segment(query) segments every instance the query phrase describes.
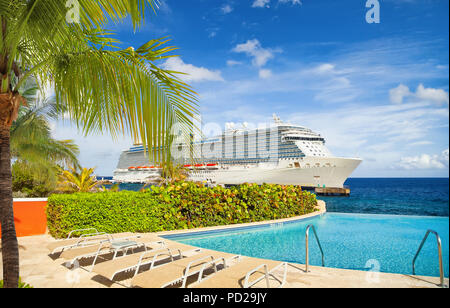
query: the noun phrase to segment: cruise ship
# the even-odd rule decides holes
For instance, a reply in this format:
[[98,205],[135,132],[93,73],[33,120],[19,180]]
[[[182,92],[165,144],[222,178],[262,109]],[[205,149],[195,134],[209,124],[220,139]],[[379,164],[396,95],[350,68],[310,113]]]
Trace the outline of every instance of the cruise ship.
[[[230,124],[221,135],[192,142],[190,146],[181,143],[172,148],[178,149],[179,153],[176,163],[184,166],[189,172],[189,180],[209,183],[230,185],[246,183],[296,185],[307,187],[325,187],[342,188],[346,180],[363,160],[356,158],[334,157],[325,145],[325,139],[319,134],[305,127],[283,122],[274,114],[274,123],[267,127],[250,129],[245,123],[239,129]],[[113,179],[116,182],[145,183],[153,180],[159,176],[160,168],[157,164],[152,165],[149,161],[151,156],[141,144],[137,144],[122,152]]]

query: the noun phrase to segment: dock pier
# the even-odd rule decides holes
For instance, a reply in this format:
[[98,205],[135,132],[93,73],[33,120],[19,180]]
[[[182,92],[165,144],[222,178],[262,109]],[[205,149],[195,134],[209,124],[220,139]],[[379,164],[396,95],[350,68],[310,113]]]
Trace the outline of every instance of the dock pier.
[[338,188],[340,187],[302,187],[302,189],[310,191],[314,191],[315,194],[321,196],[350,196],[350,188],[348,187]]
[[[313,192],[317,195],[320,196],[342,196],[349,197],[351,191],[349,187],[345,186],[341,188],[337,187],[331,187],[301,186],[302,190],[305,190]],[[228,188],[238,185],[236,184],[223,184],[224,188]]]

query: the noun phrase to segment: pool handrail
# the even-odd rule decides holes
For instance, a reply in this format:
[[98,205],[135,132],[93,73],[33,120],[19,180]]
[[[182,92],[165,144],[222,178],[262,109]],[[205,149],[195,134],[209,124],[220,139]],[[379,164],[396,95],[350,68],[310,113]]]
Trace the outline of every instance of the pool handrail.
[[306,229],[305,237],[306,249],[306,258],[305,262],[306,268],[306,272],[308,272],[309,262],[309,229],[312,229],[314,233],[317,243],[321,252],[322,260],[322,267],[326,266],[325,265],[324,258],[324,253],[314,225],[308,225]]
[[441,240],[439,235],[436,231],[429,229],[426,233],[416,253],[412,262],[412,271],[414,276],[415,274],[415,262],[420,252],[430,233],[433,233],[436,237],[438,248],[439,263],[440,277],[440,285],[438,286],[445,287],[444,280],[444,274],[442,256]]

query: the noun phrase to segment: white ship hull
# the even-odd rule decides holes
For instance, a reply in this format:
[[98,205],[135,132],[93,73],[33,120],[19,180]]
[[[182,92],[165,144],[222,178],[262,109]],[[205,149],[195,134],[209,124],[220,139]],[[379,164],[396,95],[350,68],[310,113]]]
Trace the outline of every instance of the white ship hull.
[[205,173],[192,173],[190,178],[195,181],[205,181],[210,180],[218,184],[240,184],[245,182],[250,183],[262,184],[265,183],[269,184],[296,185],[308,187],[314,187],[321,186],[342,188],[346,180],[362,161],[358,159],[336,158],[320,158],[306,157],[299,163],[300,167],[287,167],[280,163],[278,167],[262,166],[244,169],[240,168],[231,168],[227,170],[203,171]]
[[[280,161],[277,165],[269,164],[243,168],[242,166],[237,167],[221,168],[214,170],[210,170],[206,168],[197,169],[190,172],[189,180],[203,182],[207,181],[219,184],[232,184],[252,183],[261,184],[266,183],[270,184],[297,185],[311,187],[323,186],[330,187],[343,187],[345,181],[358,166],[361,162],[361,159],[335,158],[306,157],[298,161],[298,166],[291,161]],[[125,169],[115,171],[114,180],[120,182],[144,183],[157,177],[158,173],[151,171],[130,171]]]

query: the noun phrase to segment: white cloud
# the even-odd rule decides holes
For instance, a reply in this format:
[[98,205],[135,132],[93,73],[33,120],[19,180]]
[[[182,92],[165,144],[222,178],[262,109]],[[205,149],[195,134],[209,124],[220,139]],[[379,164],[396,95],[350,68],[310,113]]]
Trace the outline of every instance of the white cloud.
[[252,39],[254,40],[249,40],[245,43],[239,44],[233,49],[234,52],[241,53],[245,53],[249,56],[253,57],[252,64],[257,67],[261,67],[265,65],[270,59],[274,58],[274,53],[281,50],[275,50],[263,48],[261,44],[258,39]]
[[244,53],[251,57],[252,57],[252,65],[260,69],[259,72],[259,76],[264,79],[269,78],[272,74],[271,70],[266,69],[262,69],[267,63],[270,60],[274,58],[275,53],[281,52],[281,49],[275,49],[263,48],[261,44],[258,39],[252,39],[254,40],[249,40],[245,43],[239,44],[231,51],[238,53]]
[[433,142],[425,140],[424,141],[420,141],[414,142],[409,144],[409,146],[417,146],[432,145],[433,143]]
[[[271,0],[254,0],[252,7],[255,7],[264,8],[264,7],[268,8],[271,6],[269,5]],[[302,4],[301,0],[278,0],[278,3],[285,4],[289,3],[293,5],[302,5]]]
[[[363,156],[368,154],[380,156],[380,159],[386,161],[384,156],[387,149],[391,151],[403,151],[401,144],[417,142],[429,138],[430,130],[439,125],[448,121],[448,113],[445,108],[435,109],[428,108],[426,104],[415,104],[366,106],[335,108],[333,112],[325,111],[317,112],[313,118],[309,117],[307,113],[293,113],[290,118],[291,122],[301,124],[324,133],[331,150],[344,156],[354,153]],[[361,147],[362,143],[367,146]],[[381,153],[372,153],[377,151]]]
[[[259,77],[262,79],[266,79],[272,76],[272,71],[268,69],[263,69],[263,66],[265,66],[269,60],[274,58],[276,52],[281,52],[281,49],[277,49],[263,48],[261,44],[257,39],[253,39],[241,44],[236,45],[232,51],[234,52],[247,54],[250,57],[252,57],[252,62],[253,66],[259,68]],[[236,63],[234,62],[227,62],[230,66]]]
[[265,7],[269,7],[270,0],[254,0],[253,5],[252,3],[252,7],[258,7],[262,8]]
[[233,60],[229,60],[225,63],[227,63],[227,66],[234,66],[242,64],[242,62]]
[[442,89],[430,88],[425,88],[423,84],[419,84],[419,85],[415,93],[410,91],[408,87],[402,84],[401,83],[398,87],[394,88],[389,91],[390,97],[390,101],[395,104],[399,104],[403,103],[404,99],[407,97],[412,97],[421,101],[429,102],[441,105],[445,103],[448,105],[449,103],[449,93]]
[[443,169],[448,168],[449,164],[449,149],[445,149],[440,155],[435,155],[423,154],[419,156],[407,157],[402,157],[400,162],[398,164],[400,168],[411,170],[418,169]]
[[166,60],[166,62],[162,64],[162,67],[167,70],[184,73],[187,75],[178,75],[178,77],[188,82],[214,81],[224,81],[219,70],[213,71],[203,67],[197,67],[191,64],[184,63],[182,59],[178,57],[174,57]]
[[395,104],[399,104],[403,103],[404,97],[408,96],[412,94],[407,86],[400,84],[399,86],[395,88],[390,90],[389,93],[390,97],[390,101]]
[[335,65],[328,63],[324,63],[326,64],[322,64],[313,69],[313,72],[317,74],[320,74],[332,72],[334,71]]
[[221,10],[223,14],[228,14],[232,12],[233,11],[233,7],[231,5],[227,4],[223,6],[222,5]]
[[417,87],[416,96],[420,99],[427,101],[430,101],[439,104],[445,103],[449,104],[449,94],[445,91],[443,89],[427,88],[424,87],[422,83]]
[[259,77],[263,79],[271,78],[272,74],[271,70],[267,69],[261,69],[259,72]]
[[302,5],[302,4],[301,0],[279,0],[279,3],[291,3],[293,5]]

